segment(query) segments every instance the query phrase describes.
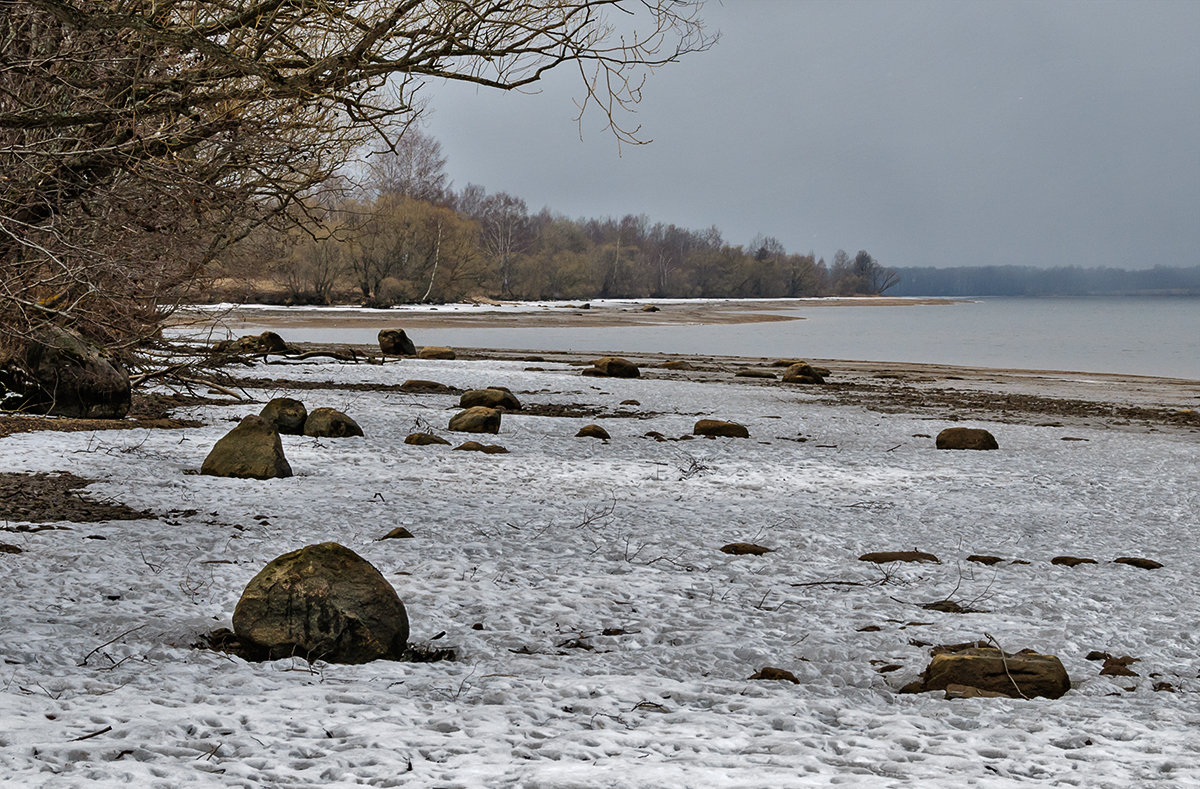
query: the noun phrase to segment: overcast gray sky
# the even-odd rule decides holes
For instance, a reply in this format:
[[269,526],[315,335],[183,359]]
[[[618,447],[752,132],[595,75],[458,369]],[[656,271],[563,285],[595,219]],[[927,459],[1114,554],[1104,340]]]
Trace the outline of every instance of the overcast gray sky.
[[1026,2],[812,2],[801,0],[710,0],[704,13],[708,27],[721,33],[718,45],[652,75],[636,118],[653,144],[621,149],[596,118],[585,119],[582,142],[574,118],[578,75],[558,74],[536,95],[502,94],[460,85],[427,85],[431,108],[427,129],[440,140],[456,187],[472,182],[518,195],[535,211],[544,206],[572,217],[636,214],[692,228],[718,227],[730,243],[747,244],[758,232],[776,236],[790,250],[831,258],[835,249],[866,249],[887,266],[1023,264],[1141,267],[1200,263],[1200,2],[1068,2],[1057,0]]

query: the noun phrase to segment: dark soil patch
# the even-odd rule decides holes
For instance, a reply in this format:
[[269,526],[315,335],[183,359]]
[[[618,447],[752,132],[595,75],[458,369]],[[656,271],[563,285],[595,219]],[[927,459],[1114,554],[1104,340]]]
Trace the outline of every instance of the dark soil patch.
[[660,413],[644,411],[608,411],[598,406],[570,403],[572,404],[525,404],[520,411],[521,415],[552,417],[573,418],[599,418],[606,419],[629,418],[644,419],[656,417]]
[[933,388],[919,388],[896,383],[839,382],[817,390],[825,399],[842,404],[854,405],[884,413],[928,413],[951,421],[988,415],[1016,422],[1036,414],[1042,424],[1046,415],[1098,421],[1108,424],[1126,422],[1200,428],[1200,410],[1189,411],[1168,407],[1149,407],[1036,395]]
[[[191,646],[197,649],[209,649],[240,657],[249,662],[263,662],[273,659],[268,650],[252,643],[243,641],[229,628],[220,628],[211,632],[201,635],[198,641]],[[408,643],[401,654],[393,659],[416,663],[430,663],[457,659],[457,651],[454,647],[438,648],[429,643]]]
[[[81,489],[93,482],[63,471],[54,474],[40,473],[30,474],[0,473],[0,520],[39,523],[62,521],[77,523],[89,523],[116,520],[135,520],[155,517],[152,513],[134,510],[123,504],[111,501],[101,502],[84,498]],[[7,531],[19,531],[22,527],[0,527]]]
[[[271,390],[279,389],[300,390],[329,390],[363,392],[397,392],[409,394],[421,393],[406,383],[396,384],[368,383],[351,383],[326,380],[322,381],[256,377],[234,378],[233,385],[242,388],[264,389]],[[463,390],[452,387],[446,387],[445,394],[460,394]]]
[[173,408],[202,404],[223,404],[230,401],[180,395],[167,395],[134,393],[127,419],[83,419],[10,413],[0,413],[0,438],[14,434],[41,431],[74,432],[85,432],[105,430],[152,429],[179,429],[202,426],[200,421],[170,418],[168,414]]

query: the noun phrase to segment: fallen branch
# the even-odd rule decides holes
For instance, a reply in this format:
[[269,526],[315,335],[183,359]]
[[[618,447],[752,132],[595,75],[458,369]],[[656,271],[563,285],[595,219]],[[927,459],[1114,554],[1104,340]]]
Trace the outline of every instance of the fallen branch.
[[110,725],[97,731],[72,739],[71,742],[77,742],[82,741],[102,735],[113,730],[111,725]]

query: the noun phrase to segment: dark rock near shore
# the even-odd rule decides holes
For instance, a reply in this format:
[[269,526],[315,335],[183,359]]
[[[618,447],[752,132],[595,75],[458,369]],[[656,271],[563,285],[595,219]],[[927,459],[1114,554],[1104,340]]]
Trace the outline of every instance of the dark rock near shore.
[[776,375],[772,371],[761,369],[748,368],[740,370],[735,373],[735,377],[776,380]]
[[753,680],[778,680],[790,682],[794,684],[800,684],[800,680],[790,671],[777,667],[765,666],[747,679]]
[[304,425],[308,415],[305,405],[301,401],[291,398],[281,397],[270,400],[260,412],[261,416],[273,425],[280,434],[297,435],[302,435],[304,431]]
[[601,426],[594,424],[584,425],[576,434],[576,437],[585,437],[601,439],[605,440],[610,439],[610,434]]
[[217,343],[213,346],[213,350],[218,353],[249,354],[282,353],[289,351],[289,347],[280,335],[272,331],[265,331],[258,335],[246,335],[235,339],[225,340]]
[[987,430],[978,428],[953,427],[942,430],[935,438],[936,449],[947,450],[998,450],[998,443],[992,434]]
[[605,356],[595,361],[591,369],[597,372],[590,373],[585,370],[584,374],[598,375],[606,377],[629,378],[640,378],[640,370],[635,364],[621,357]]
[[233,613],[233,628],[238,638],[261,648],[270,659],[294,655],[336,663],[363,663],[382,658],[399,659],[404,653],[409,631],[407,612],[397,593],[377,569],[353,551],[337,543],[327,542],[284,554],[267,564],[248,584]]
[[402,329],[384,329],[379,331],[377,338],[382,353],[394,356],[415,356],[417,351],[413,342]]
[[242,419],[238,426],[216,442],[202,464],[201,474],[224,477],[264,479],[292,477],[292,470],[285,457],[279,434],[272,423],[257,415],[250,415]]
[[419,359],[434,360],[454,360],[457,358],[456,353],[453,349],[445,347],[429,346],[420,348],[417,355]]
[[783,374],[782,381],[786,383],[817,385],[825,383],[824,377],[814,368],[806,362],[799,362],[788,367]]

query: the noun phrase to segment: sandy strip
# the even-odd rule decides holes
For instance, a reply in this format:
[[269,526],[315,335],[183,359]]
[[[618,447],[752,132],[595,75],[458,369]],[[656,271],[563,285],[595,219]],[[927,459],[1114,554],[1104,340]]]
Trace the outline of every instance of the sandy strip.
[[[219,316],[221,322],[236,332],[239,327],[269,325],[285,330],[289,328],[375,328],[386,322],[402,322],[405,329],[489,328],[548,328],[728,324],[804,320],[799,316],[779,313],[814,307],[952,305],[962,300],[930,298],[850,298],[761,300],[683,301],[656,300],[649,302],[622,300],[588,302],[586,310],[581,303],[549,306],[543,309],[520,309],[517,303],[491,303],[475,311],[455,311],[456,305],[434,306],[418,309],[374,310],[267,307],[233,308]],[[214,320],[213,312],[184,311],[177,316],[180,324],[196,318],[205,323]]]

